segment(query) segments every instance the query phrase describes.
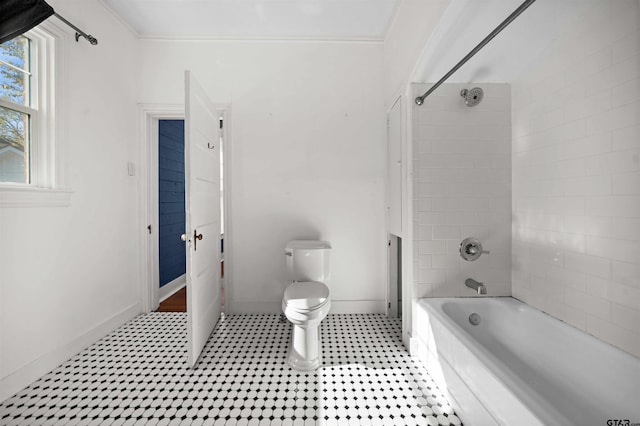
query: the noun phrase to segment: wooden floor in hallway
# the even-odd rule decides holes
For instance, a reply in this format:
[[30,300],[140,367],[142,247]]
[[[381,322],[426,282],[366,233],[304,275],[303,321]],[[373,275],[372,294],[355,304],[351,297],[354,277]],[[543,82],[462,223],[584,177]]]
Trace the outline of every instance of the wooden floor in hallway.
[[160,303],[157,312],[187,312],[187,304],[186,299],[187,291],[186,286],[181,289]]
[[[155,312],[187,312],[187,304],[186,300],[187,290],[186,286],[181,289],[160,303],[158,308]],[[222,309],[224,312],[224,288],[221,292]]]

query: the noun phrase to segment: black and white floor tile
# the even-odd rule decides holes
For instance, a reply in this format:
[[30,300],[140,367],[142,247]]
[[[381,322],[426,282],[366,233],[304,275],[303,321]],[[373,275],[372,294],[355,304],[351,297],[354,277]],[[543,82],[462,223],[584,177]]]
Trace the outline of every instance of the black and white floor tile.
[[323,367],[314,372],[297,372],[285,365],[291,326],[277,315],[234,315],[223,318],[207,343],[199,364],[192,370],[186,366],[186,315],[182,313],[152,313],[137,317],[51,372],[0,405],[0,425],[92,425],[268,426],[365,426],[461,425],[460,421],[421,363],[408,355],[400,340],[400,322],[380,315],[330,315],[322,322]]

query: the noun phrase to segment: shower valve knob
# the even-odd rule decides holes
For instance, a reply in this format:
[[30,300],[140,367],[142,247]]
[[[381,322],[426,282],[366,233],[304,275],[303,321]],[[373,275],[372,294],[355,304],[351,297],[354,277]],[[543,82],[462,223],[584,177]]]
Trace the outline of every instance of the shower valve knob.
[[474,261],[478,259],[482,254],[487,254],[491,253],[487,250],[484,250],[480,241],[476,238],[471,237],[465,239],[461,242],[459,251],[462,258],[468,261]]

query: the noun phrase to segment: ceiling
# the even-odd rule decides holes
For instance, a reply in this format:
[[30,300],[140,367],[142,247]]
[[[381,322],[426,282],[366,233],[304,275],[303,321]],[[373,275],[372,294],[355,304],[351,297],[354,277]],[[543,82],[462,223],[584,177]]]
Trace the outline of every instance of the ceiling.
[[[360,40],[383,41],[403,0],[99,0],[121,18],[140,38],[197,39],[283,39],[306,40]],[[448,82],[464,83],[477,82],[510,82],[540,56],[566,28],[568,23],[577,19],[589,7],[609,0],[537,0],[467,63],[452,75]],[[412,80],[418,82],[436,82],[521,4],[523,0],[449,0],[447,8],[423,49]]]
[[[470,60],[451,76],[448,82],[462,83],[479,82],[510,82],[546,51],[554,40],[565,31],[569,23],[577,19],[588,8],[605,0],[537,0]],[[521,4],[523,0],[451,0],[437,27],[424,49],[414,75],[413,82],[436,82],[445,74]]]
[[119,16],[142,38],[216,38],[251,39],[258,38],[364,40],[383,41],[401,0],[101,0],[105,5]]

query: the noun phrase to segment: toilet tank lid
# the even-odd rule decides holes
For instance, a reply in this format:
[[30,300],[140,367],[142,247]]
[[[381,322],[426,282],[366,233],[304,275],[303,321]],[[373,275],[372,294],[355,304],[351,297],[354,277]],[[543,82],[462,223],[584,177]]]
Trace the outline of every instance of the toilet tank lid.
[[284,250],[310,250],[327,249],[331,249],[331,245],[327,242],[318,240],[294,240],[287,242]]

